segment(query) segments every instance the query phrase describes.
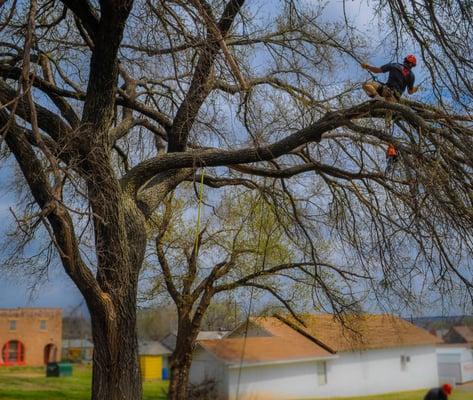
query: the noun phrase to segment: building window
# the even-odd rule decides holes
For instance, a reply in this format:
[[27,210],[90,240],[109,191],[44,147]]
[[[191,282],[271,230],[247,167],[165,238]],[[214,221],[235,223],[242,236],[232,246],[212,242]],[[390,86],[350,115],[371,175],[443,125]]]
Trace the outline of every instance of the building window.
[[5,365],[16,365],[24,363],[24,356],[25,350],[24,346],[21,342],[16,340],[13,340],[8,342],[4,345],[2,349],[1,358]]
[[324,361],[317,363],[317,371],[318,383],[319,385],[323,385],[327,384],[327,377],[326,362]]
[[40,330],[45,330],[47,329],[46,320],[40,320]]
[[9,330],[11,331],[15,331],[17,327],[17,321],[15,320],[10,320],[9,323]]
[[401,371],[407,371],[408,365],[408,364],[410,361],[410,356],[405,355],[401,355]]

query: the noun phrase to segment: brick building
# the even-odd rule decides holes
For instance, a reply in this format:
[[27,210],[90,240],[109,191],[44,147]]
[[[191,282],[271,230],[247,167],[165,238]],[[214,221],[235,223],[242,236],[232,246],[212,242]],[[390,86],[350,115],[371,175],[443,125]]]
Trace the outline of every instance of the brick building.
[[41,366],[51,361],[59,361],[62,342],[62,310],[58,308],[18,308],[14,309],[0,309],[0,366],[15,365]]

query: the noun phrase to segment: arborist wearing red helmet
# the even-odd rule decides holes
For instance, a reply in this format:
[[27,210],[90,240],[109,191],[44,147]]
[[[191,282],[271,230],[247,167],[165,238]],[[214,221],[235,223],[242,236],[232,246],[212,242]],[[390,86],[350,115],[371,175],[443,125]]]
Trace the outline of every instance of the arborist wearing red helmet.
[[363,88],[368,95],[373,98],[383,98],[387,101],[398,101],[407,87],[409,94],[414,94],[419,88],[414,86],[415,78],[412,68],[416,66],[416,57],[410,53],[409,55],[405,57],[403,64],[397,63],[392,63],[386,64],[380,67],[374,67],[364,63],[361,67],[373,73],[384,73],[389,72],[388,80],[385,84],[373,81],[370,81],[363,84]]
[[[361,66],[372,73],[384,73],[389,72],[387,83],[382,83],[375,81],[369,81],[363,84],[363,88],[369,97],[379,100],[384,100],[390,102],[394,102],[398,101],[405,90],[407,88],[409,94],[414,94],[419,88],[414,86],[415,78],[412,68],[416,66],[416,57],[410,53],[404,59],[403,64],[397,63],[392,63],[386,64],[380,67],[374,67],[364,63]],[[386,172],[391,171],[398,158],[398,152],[393,144],[389,144],[386,155],[387,159],[387,165]],[[390,125],[391,115],[389,112],[387,117],[386,126]]]
[[452,386],[447,383],[442,385],[442,387],[429,390],[429,391],[424,398],[424,400],[448,400],[448,396],[452,393]]

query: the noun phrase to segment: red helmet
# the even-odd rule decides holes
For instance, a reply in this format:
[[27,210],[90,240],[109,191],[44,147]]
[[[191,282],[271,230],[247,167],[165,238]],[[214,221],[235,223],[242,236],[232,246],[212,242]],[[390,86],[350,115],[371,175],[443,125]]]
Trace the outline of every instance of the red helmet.
[[410,54],[406,56],[404,60],[404,63],[409,63],[413,65],[415,68],[417,60],[415,56],[411,54]]
[[443,383],[442,390],[445,394],[450,395],[452,392],[452,385],[448,384],[450,383],[445,383],[444,385]]

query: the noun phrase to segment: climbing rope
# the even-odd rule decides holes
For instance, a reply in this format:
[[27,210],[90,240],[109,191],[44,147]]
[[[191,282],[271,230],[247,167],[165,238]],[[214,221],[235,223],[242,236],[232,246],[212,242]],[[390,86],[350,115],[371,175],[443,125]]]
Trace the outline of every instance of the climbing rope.
[[[242,372],[244,355],[246,348],[246,343],[248,335],[249,322],[250,318],[254,294],[254,286],[251,286],[249,303],[248,310],[245,323],[245,330],[242,350],[240,358],[240,363],[238,373],[236,396],[235,400],[239,400],[239,395],[240,385]],[[264,214],[263,207],[260,212],[261,215],[260,220],[258,233],[257,244],[257,251],[253,268],[253,273],[256,273],[256,269],[258,264],[259,249],[261,242],[262,229]],[[266,251],[267,249],[265,245],[262,263],[264,269],[264,267],[266,256]],[[260,193],[260,199],[262,199],[262,195]]]
[[199,238],[200,228],[201,216],[201,212],[203,201],[204,182],[205,168],[203,168],[202,171],[200,182],[199,195],[198,208],[197,219],[195,236],[194,249],[196,258],[197,257],[199,248]]

